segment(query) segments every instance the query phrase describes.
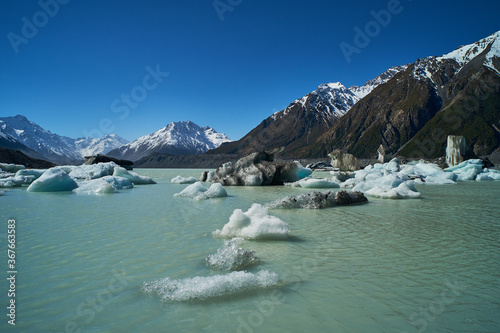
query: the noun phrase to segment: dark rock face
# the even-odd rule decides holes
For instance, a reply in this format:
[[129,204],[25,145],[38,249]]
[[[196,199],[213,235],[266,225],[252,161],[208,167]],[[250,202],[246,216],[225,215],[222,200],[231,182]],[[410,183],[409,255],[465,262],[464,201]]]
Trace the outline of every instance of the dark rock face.
[[329,191],[323,192],[317,191],[313,191],[295,196],[289,196],[278,200],[268,204],[268,208],[283,208],[287,209],[296,208],[319,209],[331,207],[338,205],[346,205],[366,203],[369,200],[360,192],[348,192],[343,190],[337,192]]
[[98,154],[95,156],[89,156],[85,157],[85,164],[89,165],[93,164],[110,162],[114,162],[120,166],[128,170],[132,170],[133,168],[134,163],[131,161],[118,159],[104,155]]
[[365,197],[363,193],[355,191],[356,192],[338,191],[336,194],[335,202],[336,200],[337,205],[348,205],[362,203],[368,202],[368,199]]
[[274,161],[274,155],[261,151],[249,155],[240,159],[234,164],[230,162],[224,164],[216,170],[213,181],[229,186],[257,186],[282,185],[286,182],[294,182],[306,176],[304,169],[299,163],[294,162]]
[[55,164],[44,160],[32,158],[28,156],[22,152],[18,150],[14,150],[0,147],[0,162],[4,163],[8,163],[24,165],[27,168],[43,169],[47,169],[55,166]]

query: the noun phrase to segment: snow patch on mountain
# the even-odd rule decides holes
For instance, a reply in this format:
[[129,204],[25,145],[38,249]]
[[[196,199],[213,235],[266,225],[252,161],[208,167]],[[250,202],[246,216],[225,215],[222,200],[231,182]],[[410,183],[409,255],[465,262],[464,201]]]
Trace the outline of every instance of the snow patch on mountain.
[[115,134],[108,134],[101,138],[79,138],[75,140],[75,145],[77,149],[83,157],[88,156],[94,156],[98,154],[106,154],[110,151],[123,145],[124,145],[130,142]]

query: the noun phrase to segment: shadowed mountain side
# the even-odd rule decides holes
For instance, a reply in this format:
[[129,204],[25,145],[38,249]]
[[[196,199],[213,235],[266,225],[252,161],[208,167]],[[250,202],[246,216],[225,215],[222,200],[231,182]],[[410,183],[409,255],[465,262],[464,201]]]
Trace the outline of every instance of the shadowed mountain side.
[[175,155],[160,153],[153,153],[136,161],[135,162],[135,168],[196,168],[215,169],[227,162],[235,162],[241,157],[234,154],[204,154],[182,155]]
[[50,168],[56,165],[52,163],[41,159],[35,159],[28,156],[22,152],[18,150],[14,150],[6,148],[0,147],[0,163],[18,164],[23,165],[27,168],[43,169]]

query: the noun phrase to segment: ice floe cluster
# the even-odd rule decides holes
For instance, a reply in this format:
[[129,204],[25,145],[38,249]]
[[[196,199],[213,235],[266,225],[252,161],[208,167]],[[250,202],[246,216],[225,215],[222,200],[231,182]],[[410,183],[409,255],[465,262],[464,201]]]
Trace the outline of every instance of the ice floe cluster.
[[236,237],[229,241],[226,241],[224,247],[218,249],[216,253],[208,256],[205,260],[206,265],[215,270],[224,270],[226,271],[239,270],[259,263],[259,259],[254,251],[250,250],[245,250],[238,245],[243,241],[243,238]]
[[335,172],[332,172],[334,181],[342,178],[346,179],[339,185],[343,188],[350,188],[354,191],[358,191],[370,196],[384,198],[396,199],[407,198],[418,198],[422,195],[415,189],[415,184],[454,184],[458,181],[467,180],[491,180],[500,179],[500,171],[482,168],[482,161],[479,159],[469,160],[451,168],[442,169],[435,164],[429,163],[422,161],[401,165],[396,158],[387,163],[370,165],[361,170],[356,171],[349,175],[339,175]]
[[[40,169],[25,169],[24,167],[1,164],[5,169],[0,178],[0,188],[27,186],[27,192],[41,192],[72,191],[79,193],[95,194],[112,193],[118,190],[131,188],[135,185],[150,184],[156,183],[152,178],[139,175],[119,166],[113,162],[108,162],[91,165],[69,166],[59,166],[44,170]],[[17,169],[16,173],[10,173],[7,170],[13,171]]]

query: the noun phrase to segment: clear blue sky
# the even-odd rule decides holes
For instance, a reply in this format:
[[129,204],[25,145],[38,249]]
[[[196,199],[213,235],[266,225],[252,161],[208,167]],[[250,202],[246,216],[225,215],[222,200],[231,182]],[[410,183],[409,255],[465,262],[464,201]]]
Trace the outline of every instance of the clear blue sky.
[[[457,1],[401,0],[399,6],[392,0],[375,1],[287,0],[219,0],[219,14],[212,0],[109,0],[61,0],[56,14],[55,0],[43,0],[51,15],[45,13],[37,1],[4,0],[0,14],[0,116],[24,115],[52,132],[75,138],[95,130],[102,132],[109,130],[129,140],[155,131],[172,121],[190,120],[202,126],[208,125],[236,140],[240,138],[272,113],[283,109],[291,102],[315,89],[321,83],[341,81],[346,86],[361,85],[390,67],[412,62],[419,58],[447,53],[461,45],[474,42],[499,30],[500,1]],[[342,41],[355,47],[355,26],[364,31],[367,26],[372,29],[369,43],[358,42],[358,53],[351,54],[349,63],[340,48]],[[375,24],[371,11],[387,10],[388,6],[395,6],[388,22]],[[158,68],[160,73],[156,80],[148,73]],[[132,94],[136,96],[126,101],[126,95]]]

